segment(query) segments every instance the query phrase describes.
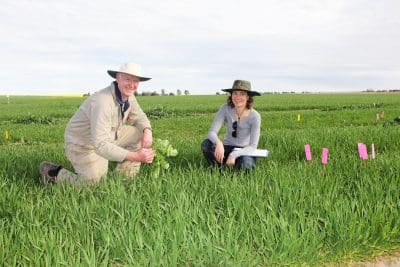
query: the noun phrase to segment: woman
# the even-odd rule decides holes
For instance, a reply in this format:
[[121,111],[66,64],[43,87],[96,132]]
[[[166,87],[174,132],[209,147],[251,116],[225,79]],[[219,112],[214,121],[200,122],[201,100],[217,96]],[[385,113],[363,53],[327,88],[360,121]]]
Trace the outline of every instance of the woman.
[[[208,139],[204,140],[201,147],[208,165],[211,167],[216,163],[220,165],[234,166],[238,169],[249,169],[255,166],[256,162],[256,157],[250,156],[252,152],[256,149],[259,141],[261,120],[260,114],[252,108],[253,100],[253,96],[260,96],[260,93],[251,90],[251,85],[249,81],[241,80],[235,80],[233,84],[232,88],[221,90],[230,93],[226,104],[222,105],[215,118],[208,133]],[[219,140],[218,133],[224,123],[226,127],[226,133],[223,141]]]

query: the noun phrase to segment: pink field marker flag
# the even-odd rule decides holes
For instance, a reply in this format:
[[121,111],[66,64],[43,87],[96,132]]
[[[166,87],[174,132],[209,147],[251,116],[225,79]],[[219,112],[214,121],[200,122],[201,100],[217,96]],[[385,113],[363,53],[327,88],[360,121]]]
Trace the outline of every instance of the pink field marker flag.
[[328,148],[324,148],[322,149],[322,153],[321,160],[322,164],[326,165],[328,161],[328,155],[329,151]]
[[358,149],[359,155],[362,160],[368,160],[368,156],[367,149],[366,145],[362,143],[358,143]]
[[361,154],[362,148],[362,143],[358,143],[357,146],[358,144],[358,153],[360,158],[362,158],[362,152]]
[[305,144],[304,147],[306,159],[308,161],[312,160],[311,149],[310,151],[310,146],[309,144]]
[[374,144],[371,144],[371,158],[374,159],[375,159],[375,148]]

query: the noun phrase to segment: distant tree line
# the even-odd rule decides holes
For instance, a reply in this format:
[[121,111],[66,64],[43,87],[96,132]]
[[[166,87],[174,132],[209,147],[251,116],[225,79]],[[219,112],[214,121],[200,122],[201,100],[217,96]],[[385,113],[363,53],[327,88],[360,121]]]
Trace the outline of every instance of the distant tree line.
[[[190,93],[187,89],[183,91],[183,95],[182,92],[182,90],[178,89],[177,88],[176,93],[172,92],[167,93],[165,89],[161,89],[161,93],[159,93],[156,91],[145,91],[141,92],[135,91],[134,95],[137,96],[173,96],[178,95],[176,96],[186,95],[190,95]],[[86,97],[87,97],[91,95],[90,91],[89,93],[85,93],[81,96]]]
[[[188,89],[183,90],[183,94],[181,89],[177,89],[175,93],[171,92],[167,93],[165,89],[161,89],[159,94],[157,91],[145,91],[141,92],[135,91],[134,95],[137,96],[173,96],[190,95],[190,93]],[[371,89],[367,89],[362,92],[373,93],[371,92],[386,93],[399,93],[400,89],[377,89],[379,90]],[[283,91],[281,92],[276,91],[272,92],[260,92],[263,94],[296,94],[296,92],[294,91]],[[317,93],[319,92],[302,91],[298,93],[304,94]],[[83,97],[87,97],[91,95],[92,94],[88,92],[88,93],[83,94]],[[216,95],[226,95],[227,93],[216,92]]]
[[172,92],[167,93],[165,89],[161,89],[161,93],[159,93],[156,91],[145,91],[141,92],[135,91],[135,96],[169,96],[173,96],[178,95],[176,96],[186,95],[190,95],[190,93],[187,89],[183,91],[183,95],[182,92],[182,90],[178,89],[177,88],[176,93]]
[[376,90],[372,89],[368,89],[363,92],[371,92],[386,93],[396,93],[400,92],[400,89],[380,89]]

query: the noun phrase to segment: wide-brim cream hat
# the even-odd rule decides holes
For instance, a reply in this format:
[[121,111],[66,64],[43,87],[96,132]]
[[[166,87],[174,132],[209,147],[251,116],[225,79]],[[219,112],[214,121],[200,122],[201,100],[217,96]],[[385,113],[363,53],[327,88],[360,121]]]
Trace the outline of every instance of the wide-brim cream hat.
[[232,88],[225,89],[221,89],[222,91],[231,93],[234,91],[242,91],[247,92],[248,95],[253,96],[259,96],[261,95],[259,92],[251,90],[251,84],[249,81],[243,80],[235,80],[233,84]]
[[151,79],[152,78],[147,77],[143,77],[141,73],[141,67],[139,64],[133,63],[126,63],[122,65],[118,71],[110,70],[107,71],[110,76],[114,78],[116,78],[116,74],[118,73],[122,73],[132,75],[138,77],[140,81],[147,81]]

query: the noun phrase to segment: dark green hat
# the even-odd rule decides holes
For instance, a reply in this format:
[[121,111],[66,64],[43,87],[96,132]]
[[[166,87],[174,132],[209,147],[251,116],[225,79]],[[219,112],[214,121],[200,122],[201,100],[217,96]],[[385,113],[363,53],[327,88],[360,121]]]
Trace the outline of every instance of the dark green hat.
[[259,96],[261,95],[259,92],[251,90],[251,84],[249,81],[243,80],[235,80],[233,84],[232,88],[225,89],[221,89],[222,91],[231,93],[234,91],[242,91],[247,92],[248,95],[253,96]]

